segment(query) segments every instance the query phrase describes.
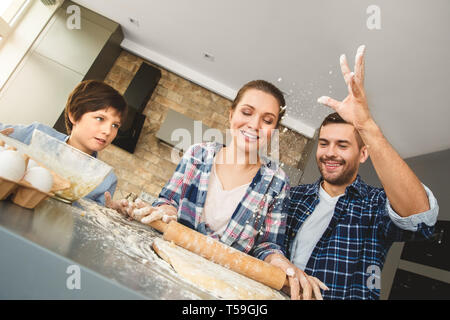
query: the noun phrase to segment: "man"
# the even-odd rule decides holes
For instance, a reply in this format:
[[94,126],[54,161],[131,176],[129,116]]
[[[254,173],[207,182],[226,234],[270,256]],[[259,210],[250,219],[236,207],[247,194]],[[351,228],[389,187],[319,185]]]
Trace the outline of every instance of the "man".
[[[388,250],[394,241],[403,241],[415,238],[428,238],[432,234],[438,213],[437,202],[430,190],[422,184],[417,177],[392,147],[383,135],[370,114],[364,88],[364,45],[357,50],[354,73],[350,71],[344,54],[340,58],[341,69],[348,88],[348,96],[342,101],[337,101],[328,97],[322,97],[317,100],[338,112],[326,117],[320,128],[316,160],[322,177],[314,184],[300,185],[291,189],[290,203],[287,211],[288,215],[285,243],[288,258],[300,269],[322,281],[330,290],[323,292],[323,299],[378,299],[380,292],[380,275]],[[359,165],[367,160],[369,154],[383,188],[375,188],[364,183],[358,174]]]

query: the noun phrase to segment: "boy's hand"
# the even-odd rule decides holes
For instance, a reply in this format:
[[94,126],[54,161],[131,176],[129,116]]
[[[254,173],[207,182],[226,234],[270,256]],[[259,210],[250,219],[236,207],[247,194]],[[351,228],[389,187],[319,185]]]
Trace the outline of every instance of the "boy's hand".
[[129,203],[126,199],[118,200],[112,200],[111,195],[108,191],[104,193],[105,199],[105,206],[109,208],[113,209],[124,215],[128,215],[127,211],[129,208]]
[[14,132],[14,128],[7,128],[5,129],[0,131],[1,134],[8,136]]

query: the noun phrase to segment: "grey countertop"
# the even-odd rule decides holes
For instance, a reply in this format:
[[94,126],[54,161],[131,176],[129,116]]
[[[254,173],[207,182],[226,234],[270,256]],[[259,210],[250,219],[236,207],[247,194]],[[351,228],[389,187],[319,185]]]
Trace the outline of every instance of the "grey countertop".
[[[0,201],[0,298],[14,298],[86,299],[90,298],[105,299],[207,299],[218,299],[207,292],[197,288],[180,278],[169,265],[157,256],[151,248],[152,239],[162,236],[149,227],[134,221],[129,221],[115,211],[99,206],[91,201],[81,200],[73,206],[49,198],[33,210],[21,208],[8,201]],[[77,265],[81,270],[81,289],[77,290],[69,289],[66,284],[71,275],[68,270],[69,265]]]

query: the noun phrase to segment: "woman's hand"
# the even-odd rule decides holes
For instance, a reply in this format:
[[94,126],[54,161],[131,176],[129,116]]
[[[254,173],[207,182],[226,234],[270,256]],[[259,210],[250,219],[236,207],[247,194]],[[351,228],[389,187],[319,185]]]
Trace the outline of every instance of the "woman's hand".
[[142,223],[148,225],[153,221],[161,219],[163,222],[168,223],[173,220],[177,221],[177,209],[170,205],[162,205],[157,207],[153,207],[138,198],[134,202],[130,202],[126,199],[118,200],[112,200],[109,192],[105,192],[105,203],[106,207],[113,209],[124,215],[129,216],[129,217]]
[[272,254],[266,257],[265,261],[278,267],[285,271],[286,275],[288,276],[290,293],[292,300],[310,300],[314,298],[317,300],[323,300],[322,296],[320,292],[320,288],[324,290],[329,290],[321,281],[314,277],[308,275],[303,271],[299,269],[288,260],[287,258],[280,254]]
[[163,222],[168,223],[173,220],[173,221],[177,221],[177,209],[170,205],[163,205],[156,207],[147,207],[137,210],[141,210],[140,214],[141,216],[141,223],[149,225],[153,221],[161,219]]

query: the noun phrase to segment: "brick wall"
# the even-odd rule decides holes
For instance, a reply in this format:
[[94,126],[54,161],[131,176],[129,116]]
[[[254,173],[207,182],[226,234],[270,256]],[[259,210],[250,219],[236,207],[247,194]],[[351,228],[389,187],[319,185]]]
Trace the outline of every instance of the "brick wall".
[[[218,129],[225,132],[229,124],[228,118],[231,101],[216,94],[179,76],[149,62],[145,61],[161,70],[162,76],[152,96],[143,112],[146,118],[135,152],[131,154],[115,146],[111,145],[99,153],[99,158],[115,168],[115,172],[118,177],[118,186],[114,199],[122,198],[131,192],[139,195],[143,191],[153,196],[157,196],[163,186],[172,175],[177,164],[171,162],[171,155],[172,149],[158,140],[155,135],[165,118],[168,109],[172,109],[185,115],[195,120],[199,120],[209,127]],[[298,133],[285,129],[281,125],[280,130],[280,160],[291,166],[303,169],[306,163],[309,140]],[[122,52],[105,79],[105,81],[123,94],[137,71],[144,60],[126,51]]]

